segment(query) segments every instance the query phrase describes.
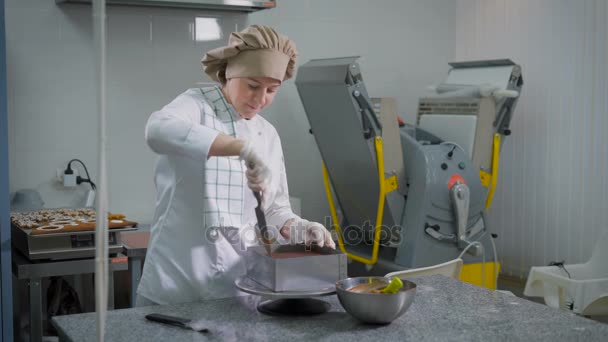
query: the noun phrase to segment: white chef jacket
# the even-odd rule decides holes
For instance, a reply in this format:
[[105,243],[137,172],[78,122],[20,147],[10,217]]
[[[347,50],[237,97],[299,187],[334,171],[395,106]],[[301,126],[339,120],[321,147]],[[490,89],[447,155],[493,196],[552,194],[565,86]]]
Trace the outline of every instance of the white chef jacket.
[[[146,140],[151,149],[160,155],[155,170],[155,183],[157,191],[155,216],[151,231],[151,236],[142,276],[137,293],[152,301],[161,304],[198,301],[208,299],[234,296],[239,294],[234,285],[234,280],[245,273],[243,254],[245,246],[256,240],[255,235],[246,234],[247,239],[238,238],[238,244],[223,238],[213,240],[218,234],[203,223],[203,212],[209,199],[204,197],[206,185],[201,176],[202,171],[207,165],[210,146],[218,134],[218,130],[201,124],[205,115],[213,114],[213,106],[198,87],[186,91],[160,110],[151,115],[146,126]],[[248,120],[244,119],[228,104],[237,138],[253,141],[254,147],[271,171],[272,176],[270,185],[264,195],[266,204],[265,213],[268,226],[281,228],[287,220],[300,218],[292,212],[289,200],[288,189],[281,143],[277,130],[259,114]],[[232,230],[242,234],[256,223],[255,208],[257,203],[251,191],[246,185],[245,175],[240,173],[243,194],[241,222],[231,222]]]

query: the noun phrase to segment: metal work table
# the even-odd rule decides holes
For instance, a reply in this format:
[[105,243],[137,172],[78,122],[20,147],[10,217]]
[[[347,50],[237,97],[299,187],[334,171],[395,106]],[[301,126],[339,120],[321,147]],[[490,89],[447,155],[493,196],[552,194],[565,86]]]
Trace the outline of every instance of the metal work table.
[[[33,262],[28,259],[18,251],[13,250],[12,257],[12,271],[13,275],[19,282],[19,286],[14,290],[17,292],[21,289],[29,288],[29,299],[30,341],[41,341],[43,331],[42,320],[43,316],[42,297],[42,279],[47,277],[77,275],[87,274],[95,272],[95,258],[49,261],[43,261]],[[117,256],[109,258],[108,291],[109,308],[113,308],[114,302],[113,272],[116,271],[128,270],[127,259],[125,255],[119,254]],[[18,292],[16,294],[17,298],[19,298]]]
[[[211,340],[284,341],[379,341],[529,341],[533,340],[550,341],[604,341],[608,333],[608,325],[577,316],[572,313],[555,309],[520,298],[493,291],[446,277],[438,275],[411,279],[418,285],[415,301],[405,314],[388,325],[380,326],[362,324],[344,311],[335,296],[323,297],[331,306],[329,312],[317,316],[303,317],[286,317],[268,316],[257,312],[256,307],[261,298],[256,295],[171,305],[141,307],[108,312],[106,323],[106,341],[207,341]],[[74,315],[53,317],[52,322],[59,332],[60,341],[96,341],[96,318],[94,313]],[[201,333],[145,320],[145,314],[158,313],[200,320],[204,327],[209,328],[209,333]]]
[[143,262],[146,255],[149,241],[150,233],[149,231],[140,231],[136,232],[130,232],[121,234],[121,240],[123,244],[123,254],[127,256],[130,273],[131,283],[131,307],[135,307],[137,288],[141,278]]

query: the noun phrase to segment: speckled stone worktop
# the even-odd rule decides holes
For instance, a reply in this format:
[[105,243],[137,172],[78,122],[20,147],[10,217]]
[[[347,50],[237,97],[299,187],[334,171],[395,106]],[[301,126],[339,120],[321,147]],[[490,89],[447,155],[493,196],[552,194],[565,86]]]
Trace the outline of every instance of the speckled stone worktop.
[[[328,313],[312,317],[294,318],[268,316],[257,312],[256,307],[261,298],[250,296],[173,305],[144,307],[111,311],[107,315],[106,341],[203,341],[214,340],[247,341],[363,341],[544,341],[608,341],[608,325],[589,320],[578,316],[519,298],[492,291],[442,276],[432,276],[412,279],[418,286],[414,302],[407,312],[389,325],[379,326],[362,324],[343,310],[336,296],[322,297],[333,306]],[[95,313],[54,317],[52,321],[60,333],[61,341],[95,341]],[[203,320],[211,332],[205,334],[147,321],[144,316],[150,312]]]

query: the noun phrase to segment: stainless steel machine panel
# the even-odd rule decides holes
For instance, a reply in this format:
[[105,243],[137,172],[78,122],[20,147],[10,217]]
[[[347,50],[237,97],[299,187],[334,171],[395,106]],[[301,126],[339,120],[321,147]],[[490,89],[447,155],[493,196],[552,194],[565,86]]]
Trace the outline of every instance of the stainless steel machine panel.
[[[321,155],[328,171],[331,183],[335,190],[336,197],[345,220],[343,230],[365,231],[365,241],[372,237],[378,205],[379,184],[373,135],[381,133],[376,113],[368,113],[368,108],[363,108],[357,98],[369,103],[371,109],[371,101],[364,86],[356,56],[343,58],[311,60],[299,68],[296,85]],[[384,226],[391,227],[399,222],[403,199],[399,197],[394,200],[399,211],[394,211],[389,204],[385,203],[383,221]]]

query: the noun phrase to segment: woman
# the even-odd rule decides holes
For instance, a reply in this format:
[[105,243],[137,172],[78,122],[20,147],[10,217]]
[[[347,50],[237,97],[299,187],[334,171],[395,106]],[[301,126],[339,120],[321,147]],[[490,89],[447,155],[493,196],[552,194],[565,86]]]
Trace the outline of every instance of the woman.
[[202,60],[204,71],[221,85],[204,88],[189,89],[159,111],[152,114],[146,126],[146,140],[151,149],[161,155],[154,172],[157,195],[156,209],[146,261],[138,290],[138,305],[178,303],[238,295],[234,285],[235,278],[245,274],[243,252],[255,239],[253,228],[256,222],[255,209],[257,203],[252,191],[260,191],[263,196],[263,205],[268,226],[281,243],[310,243],[336,248],[331,236],[321,224],[304,220],[293,213],[290,206],[281,142],[275,128],[257,113],[271,104],[282,82],[292,77],[295,71],[296,51],[294,43],[271,28],[254,25],[230,36],[228,46],[209,51]]

